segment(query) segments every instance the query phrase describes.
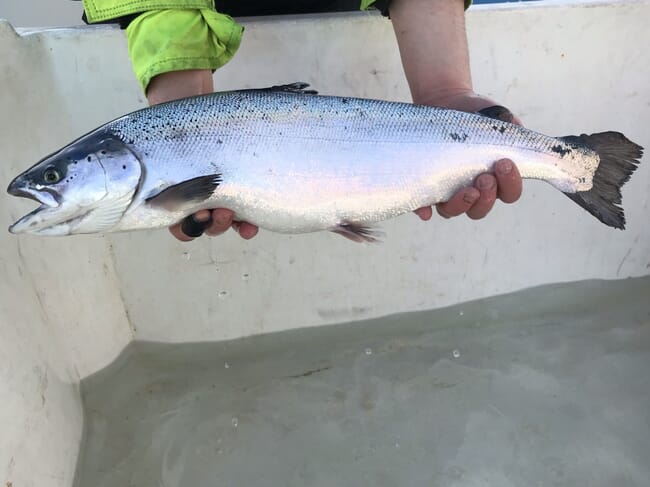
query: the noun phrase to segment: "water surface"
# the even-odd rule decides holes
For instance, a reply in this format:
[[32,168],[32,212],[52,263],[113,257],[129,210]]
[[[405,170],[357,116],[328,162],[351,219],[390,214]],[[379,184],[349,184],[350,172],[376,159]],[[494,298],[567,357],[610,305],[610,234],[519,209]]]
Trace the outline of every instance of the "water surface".
[[288,332],[228,342],[174,345],[134,342],[113,365],[82,382],[87,434],[78,466],[77,487],[124,486],[248,486],[538,486],[647,486],[650,478],[650,277],[613,282],[594,281],[547,286],[434,311],[398,315],[356,323]]

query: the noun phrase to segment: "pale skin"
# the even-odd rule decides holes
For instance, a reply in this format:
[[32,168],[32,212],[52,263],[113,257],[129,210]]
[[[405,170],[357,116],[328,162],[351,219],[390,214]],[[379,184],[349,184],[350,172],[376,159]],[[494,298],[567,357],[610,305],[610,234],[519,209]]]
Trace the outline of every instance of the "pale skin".
[[[498,104],[494,101],[474,92],[471,78],[465,26],[464,6],[462,0],[393,0],[390,5],[390,14],[399,49],[404,70],[414,103],[451,108],[471,112],[475,112]],[[485,173],[478,176],[472,187],[461,189],[447,202],[436,205],[436,211],[443,217],[448,218],[465,214],[472,219],[481,219],[487,215],[498,199],[505,203],[512,203],[518,200],[522,191],[522,180],[515,164],[508,159],[497,161],[493,173]],[[155,77],[148,86],[147,97],[151,105],[189,96],[214,92],[212,73],[208,70],[189,70],[166,73]],[[243,239],[252,239],[258,232],[258,227],[249,223],[233,221],[233,212],[227,209],[216,209],[197,212],[194,216],[197,221],[207,221],[212,215],[212,223],[205,233],[212,236],[220,235],[232,227]],[[429,220],[433,214],[433,207],[423,207],[414,212],[423,220]],[[178,224],[169,229],[173,235],[181,241],[194,240],[182,232]],[[520,120],[514,116],[513,122],[521,124]]]

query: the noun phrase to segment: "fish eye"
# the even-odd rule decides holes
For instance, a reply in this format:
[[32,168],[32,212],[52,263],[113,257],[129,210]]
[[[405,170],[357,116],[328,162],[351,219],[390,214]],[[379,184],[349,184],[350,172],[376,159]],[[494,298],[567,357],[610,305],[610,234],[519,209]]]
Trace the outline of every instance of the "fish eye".
[[49,167],[44,171],[43,176],[44,182],[47,184],[54,184],[60,181],[62,177],[60,172],[54,167]]

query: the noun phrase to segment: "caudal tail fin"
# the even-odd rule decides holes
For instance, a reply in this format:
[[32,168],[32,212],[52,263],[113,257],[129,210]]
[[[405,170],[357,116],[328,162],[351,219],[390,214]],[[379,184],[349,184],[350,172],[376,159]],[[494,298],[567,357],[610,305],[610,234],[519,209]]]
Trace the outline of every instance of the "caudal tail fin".
[[599,154],[600,162],[593,178],[593,185],[591,190],[573,193],[564,193],[571,199],[608,226],[620,229],[625,229],[625,217],[623,209],[619,206],[622,200],[621,191],[622,186],[628,181],[640,162],[643,152],[643,148],[627,139],[623,134],[616,132],[605,132],[588,135],[570,136],[561,138],[570,145],[585,146]]

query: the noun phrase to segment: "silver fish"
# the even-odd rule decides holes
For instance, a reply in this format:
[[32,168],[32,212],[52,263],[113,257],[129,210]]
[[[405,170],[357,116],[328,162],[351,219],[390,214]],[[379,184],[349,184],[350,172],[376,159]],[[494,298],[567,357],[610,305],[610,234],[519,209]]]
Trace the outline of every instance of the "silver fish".
[[357,241],[373,241],[378,237],[372,225],[424,206],[446,201],[459,189],[471,185],[478,174],[492,170],[494,162],[505,157],[515,161],[523,178],[544,179],[608,226],[624,229],[625,219],[621,204],[621,188],[639,164],[644,149],[616,132],[554,138],[487,116],[432,107],[386,101],[318,95],[305,89],[307,84],[296,83],[269,88],[223,92],[183,99],[139,110],[103,125],[47,157],[15,178],[7,188],[10,194],[34,199],[42,204],[8,229],[15,234],[58,235],[113,232],[167,227],[202,209],[221,207],[235,211],[236,218],[275,232],[288,233],[332,231]]

